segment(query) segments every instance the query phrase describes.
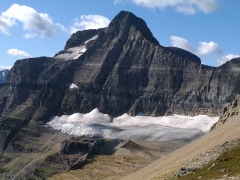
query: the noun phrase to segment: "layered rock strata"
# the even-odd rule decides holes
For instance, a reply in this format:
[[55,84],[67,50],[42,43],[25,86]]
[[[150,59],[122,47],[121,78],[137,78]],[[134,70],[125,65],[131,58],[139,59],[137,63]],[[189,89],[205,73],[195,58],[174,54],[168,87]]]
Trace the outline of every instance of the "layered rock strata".
[[73,34],[66,44],[65,48],[53,57],[45,57],[31,58],[17,61],[7,77],[5,82],[0,88],[0,143],[2,151],[5,151],[23,127],[34,128],[39,124],[46,123],[51,117],[56,115],[71,114],[77,112],[86,113],[97,107],[101,112],[116,116],[127,112],[131,115],[135,115],[141,112],[147,115],[158,116],[173,114],[195,115],[200,114],[205,114],[216,117],[226,105],[233,100],[240,91],[240,63],[239,58],[234,59],[219,67],[212,67],[201,64],[201,60],[193,54],[178,48],[161,46],[154,37],[144,21],[131,13],[122,11],[113,20],[107,28],[95,30],[80,31]]

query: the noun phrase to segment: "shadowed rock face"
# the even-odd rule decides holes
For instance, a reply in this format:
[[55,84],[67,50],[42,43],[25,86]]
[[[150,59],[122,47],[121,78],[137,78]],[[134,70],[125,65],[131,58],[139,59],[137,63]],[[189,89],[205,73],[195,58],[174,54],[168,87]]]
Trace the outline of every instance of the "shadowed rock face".
[[[217,68],[203,65],[198,57],[187,51],[177,48],[162,47],[154,37],[144,21],[131,13],[122,11],[113,20],[107,28],[95,30],[80,31],[72,35],[66,44],[65,49],[52,58],[46,57],[31,58],[17,61],[6,79],[6,83],[0,87],[0,140],[1,149],[5,150],[21,129],[27,125],[30,129],[38,123],[46,123],[53,115],[71,114],[77,112],[86,113],[97,107],[101,112],[116,116],[127,112],[133,116],[140,112],[154,116],[176,113],[176,114],[195,115],[200,114],[217,115],[235,96],[240,90],[239,82],[240,68],[240,59],[235,59]],[[71,83],[76,84],[75,88],[68,88]],[[68,55],[73,58],[67,59]],[[61,57],[65,57],[64,61]]]

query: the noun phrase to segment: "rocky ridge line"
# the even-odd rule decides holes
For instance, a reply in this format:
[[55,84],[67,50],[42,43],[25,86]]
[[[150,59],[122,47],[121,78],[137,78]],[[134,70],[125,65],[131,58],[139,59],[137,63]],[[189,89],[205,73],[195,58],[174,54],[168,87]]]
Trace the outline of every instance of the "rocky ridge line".
[[220,126],[226,123],[230,118],[230,117],[238,115],[240,111],[240,94],[238,94],[236,98],[229,104],[225,107],[224,108],[218,122],[214,124],[211,128],[211,130],[215,129]]

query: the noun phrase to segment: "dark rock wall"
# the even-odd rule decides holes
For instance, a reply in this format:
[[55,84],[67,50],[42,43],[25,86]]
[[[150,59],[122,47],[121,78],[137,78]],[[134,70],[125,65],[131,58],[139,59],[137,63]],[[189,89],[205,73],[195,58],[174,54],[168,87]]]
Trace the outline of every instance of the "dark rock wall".
[[[108,28],[96,30],[84,31],[80,31],[72,35],[66,44],[65,49],[59,53],[65,53],[66,49],[80,45],[97,34],[97,39],[88,44],[87,51],[76,60],[64,61],[59,59],[44,57],[26,59],[17,61],[6,79],[6,81],[0,88],[0,135],[2,142],[10,142],[22,127],[26,125],[30,127],[37,123],[46,123],[53,115],[71,114],[77,112],[86,113],[97,107],[101,112],[116,116],[127,112],[133,116],[141,112],[151,116],[167,115],[172,113],[189,115],[206,114],[216,116],[240,91],[240,59],[235,59],[217,68],[203,65],[198,57],[184,50],[177,48],[170,48],[162,47],[154,37],[143,20],[127,12],[120,12],[110,24]],[[18,123],[13,123],[9,126],[6,126],[7,118],[18,119]],[[66,85],[70,83],[75,83],[79,88],[71,89]]]

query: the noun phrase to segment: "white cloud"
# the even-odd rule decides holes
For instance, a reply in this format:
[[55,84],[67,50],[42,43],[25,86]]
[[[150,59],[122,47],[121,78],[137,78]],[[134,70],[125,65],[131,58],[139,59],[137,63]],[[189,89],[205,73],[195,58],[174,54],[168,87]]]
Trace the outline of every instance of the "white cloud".
[[127,2],[128,1],[130,0],[114,0],[114,5]]
[[70,32],[73,33],[79,30],[92,29],[96,29],[106,27],[109,25],[110,21],[109,19],[103,16],[99,15],[83,15],[78,18],[74,19],[72,25],[70,29]]
[[68,28],[66,28],[63,24],[59,23],[56,23],[56,25],[59,29],[65,33],[70,33]]
[[23,36],[27,39],[30,39],[36,37],[38,35],[35,33],[27,33]]
[[177,47],[184,49],[193,53],[195,53],[196,50],[194,48],[192,44],[193,43],[191,43],[187,40],[181,37],[173,36],[170,37],[170,38],[172,46]]
[[0,16],[0,31],[5,34],[8,35],[10,35],[9,29],[12,25],[12,24],[9,20],[4,18]]
[[0,14],[0,32],[1,32],[7,35],[11,35],[11,28],[18,25],[19,23],[22,24],[25,38],[28,39],[36,37],[39,35],[42,37],[53,37],[56,33],[56,27],[65,33],[73,33],[79,30],[92,29],[96,29],[108,26],[110,20],[104,16],[98,15],[83,15],[78,18],[74,19],[70,27],[71,28],[66,27],[62,24],[58,23],[54,23],[52,19],[48,14],[44,13],[39,13],[34,9],[28,6],[16,4],[13,4],[10,8]]
[[217,43],[216,43],[212,41],[208,42],[199,42],[199,46],[200,45],[197,50],[196,54],[201,55],[209,55],[213,53],[217,53],[221,54],[222,52],[222,51]]
[[[184,49],[200,56],[210,56],[210,55],[215,53],[220,54],[224,53],[223,52],[217,43],[213,42],[214,41],[206,42],[199,42],[199,45],[196,49],[192,44],[192,43],[188,41],[188,40],[181,37],[175,36],[171,36],[170,38],[171,44],[172,46]],[[217,63],[221,65],[230,60],[234,58],[240,57],[240,55],[234,54],[227,54],[227,55],[222,57],[219,59],[217,59]]]
[[29,38],[36,37],[32,35],[38,33],[39,33],[41,37],[50,37],[54,36],[55,32],[54,24],[52,20],[47,13],[40,13],[38,12],[34,9],[30,7],[22,5],[17,4],[13,4],[11,7],[4,12],[1,13],[0,20],[0,31],[5,34],[10,34],[10,28],[16,25],[17,25],[18,22],[22,23],[23,27],[23,30],[28,32],[25,35],[26,38]]
[[10,49],[7,51],[7,55],[8,54],[12,56],[17,56],[21,58],[22,59],[26,58],[30,58],[32,56],[30,55],[24,51],[16,49]]
[[11,66],[0,66],[0,71],[8,69],[9,70],[13,67]]
[[233,54],[229,54],[225,56],[224,56],[216,61],[221,65],[230,60],[234,58],[240,57],[239,55]]
[[121,3],[121,0],[114,0],[114,4],[116,4]]
[[198,55],[205,56],[212,55],[210,54],[216,53],[220,54],[223,53],[221,49],[218,44],[212,41],[208,42],[199,42],[199,47],[195,48],[188,40],[181,37],[175,36],[171,36],[170,38],[172,46],[181,48],[191,52]]
[[[153,9],[159,8],[157,9],[164,9],[168,7],[171,7],[175,9],[179,12],[186,14],[194,14],[198,11],[201,11],[205,13],[209,13],[215,11],[218,7],[218,5],[217,0],[128,0],[134,3],[139,6],[142,6]],[[122,2],[125,2],[126,0],[115,0],[114,3],[115,4]]]
[[209,13],[214,11],[218,9],[219,5],[218,6],[217,0],[191,0],[193,4],[195,4],[199,10],[201,10],[205,13]]
[[176,10],[179,12],[189,15],[195,14],[196,13],[196,9],[192,6],[188,5],[184,5],[176,7]]

